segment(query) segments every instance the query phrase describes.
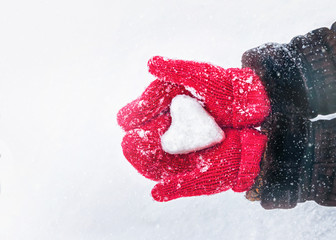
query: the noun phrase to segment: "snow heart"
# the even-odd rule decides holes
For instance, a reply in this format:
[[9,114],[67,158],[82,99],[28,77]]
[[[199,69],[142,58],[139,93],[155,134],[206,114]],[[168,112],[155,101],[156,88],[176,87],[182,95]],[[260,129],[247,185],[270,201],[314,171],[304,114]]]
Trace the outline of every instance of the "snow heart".
[[225,135],[222,129],[217,124],[213,118],[202,106],[197,100],[186,95],[178,95],[172,99],[172,102],[170,108],[170,113],[172,118],[172,122],[168,130],[162,135],[161,140],[162,149],[166,152],[172,154],[185,154],[207,148],[223,141]]

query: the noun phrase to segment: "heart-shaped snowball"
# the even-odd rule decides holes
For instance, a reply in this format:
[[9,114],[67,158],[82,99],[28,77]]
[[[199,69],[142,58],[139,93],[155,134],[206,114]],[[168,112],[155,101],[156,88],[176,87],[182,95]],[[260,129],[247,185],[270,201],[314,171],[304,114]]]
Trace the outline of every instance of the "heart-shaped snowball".
[[171,101],[170,112],[172,118],[172,122],[169,128],[161,137],[161,144],[164,151],[171,154],[184,154],[210,147],[220,142],[224,139],[225,135],[222,129],[217,124],[213,118],[202,106],[196,99],[185,95],[178,95]]

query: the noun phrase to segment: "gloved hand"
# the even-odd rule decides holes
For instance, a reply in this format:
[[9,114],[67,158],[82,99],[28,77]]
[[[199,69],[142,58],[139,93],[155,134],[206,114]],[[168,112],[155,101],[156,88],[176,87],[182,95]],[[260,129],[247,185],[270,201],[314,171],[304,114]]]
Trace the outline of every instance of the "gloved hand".
[[[259,125],[269,113],[270,107],[266,93],[258,77],[249,69],[225,69],[205,63],[198,63],[190,61],[170,60],[155,56],[148,64],[150,73],[157,77],[139,98],[122,108],[118,114],[118,123],[127,132],[122,143],[123,151],[126,158],[140,173],[146,177],[159,182],[152,190],[152,195],[156,201],[168,201],[179,197],[214,194],[231,188],[235,191],[245,191],[250,188],[259,171],[259,162],[263,153],[267,137],[250,127]],[[203,103],[204,107],[213,117],[217,123],[224,131],[226,137],[224,141],[210,148],[187,154],[170,155],[162,150],[160,138],[169,127],[171,122],[169,108],[172,98],[182,94],[193,96]]]

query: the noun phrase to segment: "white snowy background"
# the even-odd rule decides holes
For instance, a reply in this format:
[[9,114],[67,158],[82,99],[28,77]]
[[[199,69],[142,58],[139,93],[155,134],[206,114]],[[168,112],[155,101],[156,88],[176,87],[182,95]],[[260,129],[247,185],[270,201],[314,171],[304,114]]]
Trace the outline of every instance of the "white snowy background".
[[239,67],[242,52],[267,42],[287,43],[293,37],[323,26],[329,27],[336,19],[336,1],[310,0],[245,1],[195,0],[191,1],[107,0],[54,0],[8,1],[2,0],[0,4],[0,178],[1,185],[0,204],[0,240],[7,240],[68,240],[123,240],[228,239],[336,239],[336,208],[321,207],[314,203],[299,204],[294,210],[280,210],[266,211],[257,203],[248,202],[244,196],[230,191],[211,196],[180,199],[166,203],[154,202],[149,193],[154,184],[137,173],[123,156],[120,144],[123,134],[116,122],[116,112],[124,105],[138,96],[153,79],[147,72],[147,60],[154,55],[211,62],[224,67]]

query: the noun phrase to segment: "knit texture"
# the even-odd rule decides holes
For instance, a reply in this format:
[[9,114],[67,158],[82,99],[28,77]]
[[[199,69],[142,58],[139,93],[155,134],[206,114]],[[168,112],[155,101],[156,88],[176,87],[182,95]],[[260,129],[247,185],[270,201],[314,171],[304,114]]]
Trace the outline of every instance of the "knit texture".
[[[158,201],[167,201],[181,197],[215,194],[230,189],[239,192],[249,190],[259,172],[259,163],[264,150],[267,137],[251,127],[260,125],[269,113],[270,109],[270,104],[263,86],[258,76],[250,69],[226,69],[206,63],[167,59],[160,57],[154,57],[148,62],[149,72],[157,77],[139,98],[130,103],[120,110],[117,117],[118,123],[127,132],[122,142],[123,152],[127,160],[144,176],[159,183],[152,190],[152,197]],[[163,151],[161,145],[161,137],[169,127],[171,123],[169,108],[171,102],[174,97],[183,94],[188,95],[198,99],[212,116],[216,122],[224,131],[226,137],[224,141],[212,147],[187,154],[169,154]]]
[[[264,148],[265,136],[252,129],[247,130],[229,129],[225,130],[226,137],[224,141],[216,146],[200,152],[192,157],[196,160],[196,167],[193,171],[185,173],[180,173],[174,176],[165,178],[153,188],[152,193],[153,198],[158,201],[168,201],[176,198],[201,195],[209,195],[225,191],[231,188],[235,191],[239,192],[248,190],[259,171],[259,162]],[[257,153],[252,156],[248,156],[247,152],[241,151],[248,148],[253,144],[256,149],[249,151]],[[242,136],[249,138],[242,141]]]
[[247,68],[242,69],[234,68],[225,69],[206,63],[200,63],[191,61],[175,60],[166,59],[162,57],[154,57],[148,62],[149,72],[161,80],[173,83],[185,87],[195,93],[198,98],[204,102],[205,109],[210,112],[220,126],[232,127],[242,127],[259,125],[269,113],[269,102],[264,88],[258,76],[254,74],[252,70]]

